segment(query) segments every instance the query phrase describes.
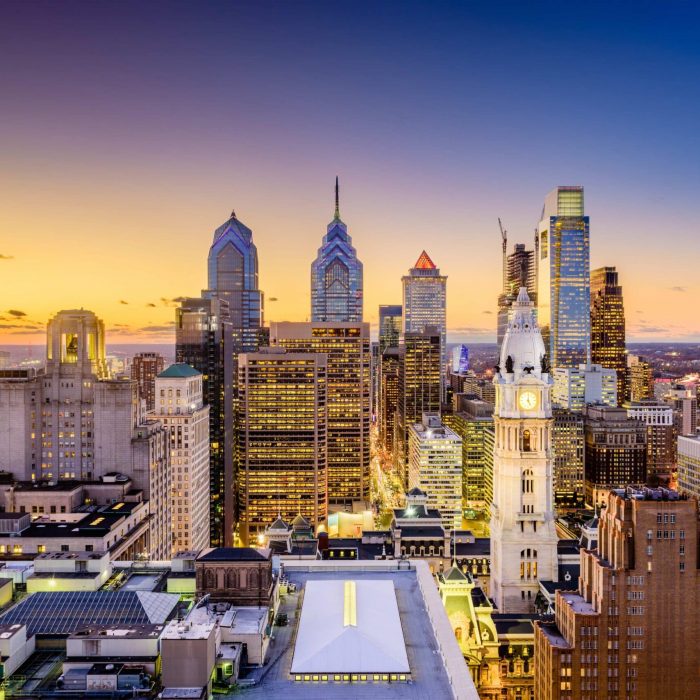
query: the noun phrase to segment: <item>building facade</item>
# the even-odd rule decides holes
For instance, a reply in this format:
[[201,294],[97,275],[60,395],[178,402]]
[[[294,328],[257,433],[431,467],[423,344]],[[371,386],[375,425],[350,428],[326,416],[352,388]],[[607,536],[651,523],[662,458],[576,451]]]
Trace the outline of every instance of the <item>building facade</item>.
[[408,432],[411,425],[419,421],[424,413],[435,413],[440,411],[441,403],[442,371],[441,336],[438,327],[429,326],[419,332],[406,332],[399,350],[399,367],[398,400],[394,453],[394,459],[400,477],[406,486],[408,482],[407,466]]
[[681,492],[700,499],[700,436],[678,436],[678,487]]
[[421,333],[428,327],[437,327],[440,337],[441,357],[445,358],[446,348],[446,289],[447,277],[443,276],[425,251],[422,252],[412,269],[410,269],[408,275],[402,277],[403,297],[404,333]]
[[571,590],[557,590],[554,621],[535,622],[535,696],[540,700],[654,700],[658,698],[697,697],[700,692],[700,677],[697,672],[697,630],[700,619],[700,574],[697,545],[698,533],[697,504],[695,500],[679,500],[675,491],[666,494],[648,491],[607,494],[606,507],[600,516],[598,550],[581,550],[581,575],[578,585],[572,581]]
[[398,347],[388,347],[382,354],[380,358],[380,368],[379,377],[380,383],[378,413],[379,439],[383,449],[387,452],[391,452],[395,444],[399,390],[400,359]]
[[654,398],[654,388],[653,373],[651,365],[642,357],[634,355],[627,355],[627,372],[626,376],[627,400],[632,401],[642,401],[648,399]]
[[210,452],[209,464],[210,492],[210,541],[213,546],[233,543],[233,533],[236,520],[235,503],[233,451],[233,342],[228,303],[225,299],[213,298],[185,298],[176,312],[176,362],[189,364],[202,374],[203,402],[209,406],[209,430]]
[[555,502],[558,507],[584,507],[584,453],[585,449],[584,420],[582,412],[556,408],[553,410],[554,424],[552,436],[552,446],[554,457],[554,492]]
[[595,403],[613,406],[618,406],[618,398],[617,391],[618,381],[616,371],[597,364],[584,364],[577,367],[555,367],[551,370],[554,381],[552,402],[556,407],[576,411],[583,411],[586,405]]
[[327,379],[326,398],[328,410],[327,427],[328,478],[329,509],[334,510],[353,510],[369,500],[370,435],[370,356],[369,323],[335,323],[327,322],[305,323],[281,322],[270,324],[270,344],[284,348],[290,352],[319,353],[327,355]]
[[546,197],[537,236],[536,247],[539,252],[537,263],[538,289],[537,301],[538,305],[537,319],[541,327],[551,367],[573,367],[590,362],[591,340],[590,313],[590,261],[589,218],[584,213],[584,189],[579,186],[562,186],[553,190]]
[[626,395],[626,328],[622,288],[618,282],[618,273],[615,267],[602,267],[591,271],[591,304],[590,308],[591,320],[591,361],[604,367],[615,370],[618,382],[617,391],[618,400],[621,405]]
[[155,378],[164,368],[164,358],[159,353],[151,352],[138,353],[133,357],[130,370],[131,372],[131,378],[137,382],[139,391],[139,397],[146,401],[146,407],[148,411],[154,410],[155,404]]
[[628,417],[627,412],[624,408],[594,405],[586,406],[584,421],[585,441],[584,455],[585,499],[589,505],[601,505],[605,500],[607,491],[613,488],[623,488],[629,485],[644,485],[647,479],[647,429],[642,421]]
[[645,425],[647,430],[647,478],[654,477],[667,485],[675,468],[676,444],[676,432],[674,427],[673,412],[672,407],[662,402],[651,399],[646,401],[627,403],[626,406],[628,417],[642,421]]
[[490,593],[501,613],[533,612],[540,580],[556,581],[558,576],[557,543],[554,514],[552,438],[553,421],[551,399],[552,380],[546,369],[545,348],[526,289],[521,287],[501,349],[499,369],[495,375],[496,399],[494,418],[495,445],[494,454],[494,488],[490,527],[491,535],[491,568]]
[[409,429],[409,489],[418,488],[428,494],[428,508],[439,510],[445,530],[461,529],[462,519],[462,439],[452,430],[443,424],[439,414],[424,413],[421,422],[413,424]]
[[189,365],[181,363],[172,365],[160,373],[155,381],[156,407],[154,414],[169,431],[169,440],[171,479],[171,523],[173,556],[179,552],[202,550],[210,545],[209,407],[203,404],[202,374]]
[[328,410],[327,400],[328,384],[327,359],[324,354],[288,352],[278,347],[241,355],[239,363],[239,385],[240,393],[236,421],[236,447],[238,455],[239,536],[245,545],[255,541],[276,518],[281,517],[289,522],[300,513],[315,529],[327,520],[329,491],[327,422]]
[[525,244],[516,244],[513,253],[507,255],[507,241],[504,237],[503,254],[504,258],[503,265],[503,289],[498,299],[497,334],[497,345],[501,345],[510,319],[511,307],[517,296],[521,287],[525,287],[532,302],[537,308],[537,285],[536,252],[532,250],[526,250]]
[[311,322],[360,323],[363,319],[363,265],[358,259],[345,223],[341,220],[339,210],[339,193],[338,178],[336,178],[335,191],[335,211],[333,220],[329,224],[317,256],[311,266]]

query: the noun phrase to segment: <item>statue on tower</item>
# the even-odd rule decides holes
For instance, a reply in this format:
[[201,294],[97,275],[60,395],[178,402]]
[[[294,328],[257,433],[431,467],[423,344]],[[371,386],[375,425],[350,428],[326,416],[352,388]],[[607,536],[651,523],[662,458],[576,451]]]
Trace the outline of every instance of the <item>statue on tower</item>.
[[508,355],[506,361],[506,373],[511,374],[513,373],[514,369],[514,364],[513,359],[511,355]]

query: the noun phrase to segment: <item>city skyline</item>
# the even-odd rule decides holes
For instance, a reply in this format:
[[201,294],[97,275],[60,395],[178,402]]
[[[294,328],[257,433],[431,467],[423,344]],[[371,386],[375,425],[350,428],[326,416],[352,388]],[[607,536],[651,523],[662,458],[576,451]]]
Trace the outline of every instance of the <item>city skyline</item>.
[[[107,342],[173,342],[175,298],[198,295],[207,286],[204,259],[212,234],[233,208],[254,232],[260,260],[260,288],[267,298],[266,321],[304,321],[309,315],[308,271],[328,216],[330,188],[337,174],[343,182],[343,217],[351,223],[354,246],[365,265],[365,318],[376,332],[378,306],[401,301],[400,277],[424,247],[450,278],[448,342],[494,341],[501,241],[496,217],[501,217],[512,241],[531,247],[543,196],[557,185],[583,184],[591,223],[591,267],[617,266],[628,309],[628,341],[700,340],[692,306],[698,290],[694,261],[694,201],[699,172],[687,149],[695,140],[696,94],[674,88],[691,84],[699,62],[693,50],[692,9],[643,7],[631,18],[620,8],[587,7],[571,27],[560,10],[513,11],[448,5],[441,16],[410,4],[401,18],[393,7],[268,8],[210,6],[194,15],[184,6],[165,13],[157,2],[136,14],[111,7],[7,5],[0,31],[6,56],[17,68],[0,82],[9,107],[0,134],[7,146],[2,181],[7,203],[0,215],[0,344],[41,344],[47,319],[62,309],[88,307],[107,322]],[[573,78],[585,100],[563,96],[549,110],[540,109],[549,85],[539,82],[544,69],[552,88]],[[243,62],[217,37],[233,27],[249,57]],[[334,52],[333,30],[340,22],[348,35],[348,51]],[[31,34],[40,48],[27,60],[26,34]],[[661,103],[669,128],[662,133],[655,127]],[[597,49],[584,56],[578,49],[579,34]],[[600,120],[599,104],[621,119]],[[95,30],[109,21],[110,36]],[[421,53],[409,46],[420,37]],[[623,18],[627,32],[614,31]],[[533,33],[549,41],[530,42]]]

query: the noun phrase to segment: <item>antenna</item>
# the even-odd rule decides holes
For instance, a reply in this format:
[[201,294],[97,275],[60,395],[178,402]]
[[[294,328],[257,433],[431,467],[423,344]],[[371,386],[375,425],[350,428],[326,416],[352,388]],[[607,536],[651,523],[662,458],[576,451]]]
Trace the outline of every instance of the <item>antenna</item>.
[[507,231],[503,227],[500,217],[499,216],[498,221],[502,239],[502,273],[503,291],[504,295],[508,293],[507,285]]

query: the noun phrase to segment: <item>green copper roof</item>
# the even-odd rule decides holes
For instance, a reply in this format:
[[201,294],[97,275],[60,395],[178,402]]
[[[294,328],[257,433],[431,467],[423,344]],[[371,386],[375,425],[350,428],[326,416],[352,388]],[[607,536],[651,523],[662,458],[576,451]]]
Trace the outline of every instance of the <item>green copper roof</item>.
[[200,375],[200,372],[188,364],[184,363],[175,363],[170,366],[159,374],[158,375],[159,378],[185,378]]

